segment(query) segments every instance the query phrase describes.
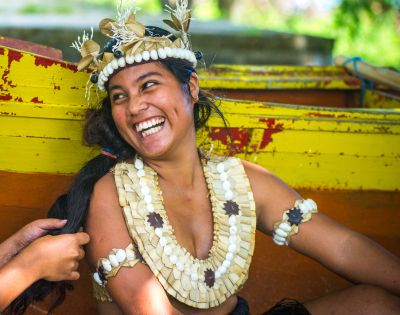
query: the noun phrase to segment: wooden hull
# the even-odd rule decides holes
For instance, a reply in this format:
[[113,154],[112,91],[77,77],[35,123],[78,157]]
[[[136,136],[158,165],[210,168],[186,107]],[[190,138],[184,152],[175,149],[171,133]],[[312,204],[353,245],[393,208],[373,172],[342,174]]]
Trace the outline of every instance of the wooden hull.
[[329,107],[354,108],[400,108],[400,93],[381,85],[375,85],[373,89],[364,89],[361,81],[347,72],[344,67],[336,66],[260,66],[238,65],[215,65],[200,73],[201,81],[203,88],[212,89],[216,95],[227,98],[256,101]]
[[[221,100],[220,106],[229,122],[229,130],[234,141],[233,148],[227,146],[228,137],[220,121],[215,118],[211,119],[209,129],[199,136],[199,143],[212,141],[215,151],[226,154],[234,154],[270,169],[296,188],[325,189],[362,189],[395,190],[400,188],[400,112],[392,110],[352,109],[340,109],[229,100]],[[6,154],[0,155],[0,171],[28,173],[73,174],[91,157],[99,151],[82,145],[83,120],[87,106],[84,96],[87,74],[77,73],[75,65],[6,48],[0,46],[0,75],[3,79],[0,97],[0,145]]]
[[[254,101],[222,100],[220,106],[230,123],[229,130],[234,141],[232,147],[227,147],[228,137],[220,121],[214,117],[210,122],[210,128],[199,136],[198,142],[206,147],[212,142],[216,152],[236,155],[259,164],[273,171],[303,194],[316,200],[322,210],[338,221],[370,236],[395,253],[399,254],[400,189],[400,113],[394,110],[350,109],[311,107],[265,103]],[[34,55],[0,46],[0,145],[2,152],[0,156],[0,242],[30,220],[44,216],[55,197],[66,191],[75,173],[83,163],[100,151],[83,146],[81,138],[84,114],[87,107],[84,96],[87,74],[77,72],[74,65],[61,61]],[[277,247],[270,239],[257,233],[257,244],[249,280],[241,294],[249,299],[253,313],[258,315],[283,297],[307,300],[350,285],[349,283],[306,258],[286,248]],[[95,303],[91,298],[90,277],[86,264],[81,265],[81,278],[76,285],[76,289],[56,314],[95,314]],[[338,86],[334,89],[318,91],[326,104],[333,104]],[[212,88],[212,77],[201,81],[203,87]],[[27,314],[43,314],[41,304]],[[319,89],[296,89],[300,93],[313,97],[308,93]],[[352,82],[341,90],[357,92]],[[293,94],[280,88],[274,90],[290,98]],[[296,100],[302,104],[324,105],[317,102]],[[245,90],[250,95],[255,94],[255,87]],[[387,107],[388,97],[379,101]],[[337,99],[350,99],[347,95]],[[259,95],[266,95],[261,89]],[[291,103],[297,102],[287,99]]]

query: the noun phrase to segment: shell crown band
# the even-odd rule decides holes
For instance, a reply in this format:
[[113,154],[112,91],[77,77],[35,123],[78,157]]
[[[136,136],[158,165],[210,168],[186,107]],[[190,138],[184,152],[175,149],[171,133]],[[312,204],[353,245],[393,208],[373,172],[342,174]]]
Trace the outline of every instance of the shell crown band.
[[171,20],[164,20],[162,21],[175,31],[175,35],[162,28],[154,26],[145,26],[136,20],[136,13],[138,9],[133,5],[128,8],[123,8],[122,4],[119,5],[116,19],[106,18],[100,21],[99,26],[101,33],[109,38],[109,40],[102,49],[98,43],[93,40],[93,28],[91,34],[84,32],[71,46],[79,51],[82,57],[78,65],[78,71],[83,70],[88,68],[92,70],[90,81],[103,91],[105,90],[105,85],[111,76],[118,70],[130,65],[170,58],[186,60],[195,68],[198,60],[202,58],[202,52],[193,52],[192,50],[188,32],[191,20],[191,11],[188,7],[188,0],[177,0],[175,10],[167,5],[166,10],[171,16]]

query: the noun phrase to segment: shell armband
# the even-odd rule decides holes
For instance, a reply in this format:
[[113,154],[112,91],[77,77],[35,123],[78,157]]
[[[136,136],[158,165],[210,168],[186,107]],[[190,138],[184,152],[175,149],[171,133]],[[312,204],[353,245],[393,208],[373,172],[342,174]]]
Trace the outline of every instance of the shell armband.
[[292,236],[298,233],[299,229],[298,225],[303,222],[311,221],[312,214],[318,212],[316,203],[311,199],[307,199],[305,200],[296,200],[294,207],[284,212],[281,221],[277,221],[274,225],[273,240],[276,244],[281,245],[288,245]]
[[118,272],[121,267],[131,267],[135,266],[138,262],[142,261],[142,257],[136,246],[131,243],[124,249],[112,249],[107,257],[108,258],[101,258],[98,260],[96,272],[93,274],[93,278],[100,286],[104,287],[107,283],[108,278],[115,276]]

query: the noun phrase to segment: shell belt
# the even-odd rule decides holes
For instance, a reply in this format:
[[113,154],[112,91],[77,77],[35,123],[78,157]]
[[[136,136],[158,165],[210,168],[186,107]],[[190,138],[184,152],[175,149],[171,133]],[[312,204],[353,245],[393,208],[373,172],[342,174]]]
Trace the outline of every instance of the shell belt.
[[162,194],[158,186],[157,175],[150,167],[145,166],[141,160],[136,159],[135,164],[120,163],[116,165],[114,172],[120,202],[130,234],[145,262],[159,281],[167,293],[186,305],[198,308],[208,308],[218,306],[241,288],[247,279],[249,266],[254,251],[256,220],[254,199],[247,176],[239,159],[212,156],[202,163],[209,191],[213,212],[213,244],[209,253],[209,257],[203,260],[195,258],[184,248],[178,244],[163,205]]

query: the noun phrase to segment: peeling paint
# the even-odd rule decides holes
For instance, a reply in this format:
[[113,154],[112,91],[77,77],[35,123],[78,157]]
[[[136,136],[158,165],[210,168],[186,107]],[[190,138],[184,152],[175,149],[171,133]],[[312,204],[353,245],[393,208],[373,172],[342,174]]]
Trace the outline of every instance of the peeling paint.
[[272,137],[274,133],[275,134],[283,131],[283,123],[276,123],[276,120],[272,118],[260,118],[259,121],[262,122],[266,123],[267,127],[264,130],[262,140],[260,144],[260,149],[264,149],[267,145],[273,141]]
[[31,99],[31,102],[36,103],[43,103],[43,102],[41,99],[40,101],[38,97],[35,97]]
[[77,72],[77,66],[72,64],[67,63],[45,58],[40,56],[35,56],[35,65],[37,66],[41,66],[45,68],[46,68],[50,67],[54,65],[58,65],[64,68]]
[[[231,147],[232,148],[227,147],[230,153],[241,153],[245,152],[245,150],[249,142],[250,137],[248,129],[238,128],[211,128],[209,135],[210,138],[215,141],[219,141],[223,144]],[[232,143],[230,143],[230,139],[232,139]]]
[[8,101],[12,99],[12,96],[9,94],[5,95],[0,95],[0,100]]
[[23,56],[22,53],[14,50],[9,50],[8,55],[8,67],[10,67],[12,62],[14,61],[19,62]]

